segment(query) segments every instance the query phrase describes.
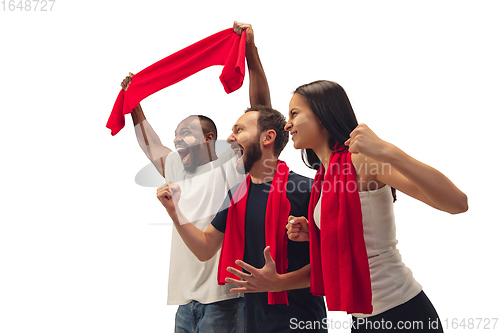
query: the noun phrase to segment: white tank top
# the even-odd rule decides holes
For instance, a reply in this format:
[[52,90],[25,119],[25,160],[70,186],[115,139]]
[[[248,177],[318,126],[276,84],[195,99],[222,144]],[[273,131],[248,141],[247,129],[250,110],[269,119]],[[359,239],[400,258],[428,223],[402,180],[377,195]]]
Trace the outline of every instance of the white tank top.
[[[390,186],[386,185],[376,190],[359,192],[363,221],[364,237],[369,263],[371,281],[373,314],[352,314],[356,317],[367,317],[379,314],[408,301],[419,293],[422,289],[421,285],[414,279],[411,270],[405,266],[397,248],[396,229],[393,208],[393,200]],[[321,195],[314,211],[314,218],[316,225],[320,228]]]

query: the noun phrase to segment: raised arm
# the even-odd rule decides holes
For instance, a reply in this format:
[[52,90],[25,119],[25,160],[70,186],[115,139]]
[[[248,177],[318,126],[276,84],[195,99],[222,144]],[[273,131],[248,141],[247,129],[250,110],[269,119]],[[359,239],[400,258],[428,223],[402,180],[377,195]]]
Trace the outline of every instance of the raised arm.
[[[352,160],[358,171],[367,166],[370,170],[366,174],[374,175],[374,180],[393,187],[437,209],[453,214],[461,213],[468,210],[467,196],[454,185],[447,177],[437,170],[413,158],[394,145],[382,140],[365,124],[360,124],[351,134],[350,138],[345,143],[353,155]],[[364,181],[369,182],[370,178]]]
[[[137,140],[141,148],[149,159],[155,166],[159,173],[164,177],[164,164],[166,156],[172,151],[167,147],[163,146],[158,136],[147,121],[140,104],[135,108],[134,108],[131,114],[133,121]],[[126,91],[131,82],[133,75],[134,74],[130,73],[122,82],[121,85],[123,90]]]
[[251,106],[262,105],[271,107],[271,103],[270,92],[267,80],[258,52],[257,47],[255,46],[253,29],[251,25],[235,21],[233,25],[234,31],[239,34],[241,34],[243,30],[246,30],[246,57],[248,69],[249,70],[250,90],[249,94]]
[[189,222],[179,209],[178,203],[181,193],[180,186],[169,181],[157,190],[157,197],[166,209],[174,224],[179,234],[186,245],[197,258],[201,261],[206,261],[210,259],[215,255],[222,245],[224,234],[216,229],[210,224],[206,231],[202,231]]

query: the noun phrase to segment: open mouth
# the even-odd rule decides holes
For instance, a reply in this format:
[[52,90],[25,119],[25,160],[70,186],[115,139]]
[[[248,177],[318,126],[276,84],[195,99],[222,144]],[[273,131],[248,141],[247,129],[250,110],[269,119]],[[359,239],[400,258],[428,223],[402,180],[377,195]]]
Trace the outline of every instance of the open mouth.
[[182,146],[177,146],[176,148],[179,155],[183,164],[185,164],[189,162],[191,155],[190,149]]
[[235,146],[232,147],[232,148],[236,155],[238,160],[240,160],[242,157],[244,153],[244,148],[239,145]]
[[297,131],[292,131],[294,132],[290,132],[290,134],[292,139],[292,141],[297,133]]

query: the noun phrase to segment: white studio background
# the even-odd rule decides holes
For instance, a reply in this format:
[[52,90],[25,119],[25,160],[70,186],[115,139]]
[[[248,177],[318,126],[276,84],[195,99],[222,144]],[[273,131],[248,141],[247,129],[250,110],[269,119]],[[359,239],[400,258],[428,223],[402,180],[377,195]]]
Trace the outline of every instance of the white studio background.
[[[406,265],[410,267],[451,332],[452,319],[500,318],[497,302],[500,297],[497,273],[499,221],[494,207],[498,205],[496,172],[497,162],[500,82],[499,11],[497,1],[254,1],[250,2],[166,1],[55,1],[51,12],[9,10],[7,0],[0,7],[0,94],[3,125],[0,132],[3,157],[0,238],[0,332],[173,332],[175,306],[166,306],[172,222],[156,198],[156,188],[136,185],[134,177],[148,162],[137,144],[129,115],[124,129],[113,138],[105,125],[123,79],[129,71],[136,72],[180,49],[221,30],[231,27],[234,20],[253,23],[256,43],[269,81],[274,107],[286,114],[292,91],[301,84],[320,79],[335,80],[346,89],[360,122],[367,123],[379,136],[447,175],[469,198],[469,212],[455,216],[434,210],[400,193],[396,207],[399,247]],[[248,105],[248,76],[242,88],[228,96],[219,81],[221,66],[205,70],[144,100],[142,104],[149,121],[166,144],[172,146],[173,133],[178,122],[189,114],[207,114],[217,123],[221,139],[226,138],[233,123]],[[290,144],[281,156],[295,171],[313,177]],[[350,318],[343,313],[328,313],[337,326]],[[346,328],[330,331],[349,332]]]

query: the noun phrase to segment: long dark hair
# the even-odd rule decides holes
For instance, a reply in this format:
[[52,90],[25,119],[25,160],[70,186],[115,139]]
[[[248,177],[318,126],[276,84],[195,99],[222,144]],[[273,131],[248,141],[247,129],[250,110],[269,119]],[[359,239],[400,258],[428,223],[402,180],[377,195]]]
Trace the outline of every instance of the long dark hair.
[[[318,80],[298,87],[294,92],[304,97],[307,101],[312,110],[329,133],[329,147],[332,151],[336,151],[334,148],[337,143],[343,144],[350,137],[350,133],[359,125],[345,90],[338,84],[332,81]],[[321,163],[317,155],[313,150],[308,148],[301,151],[302,159],[307,167],[317,170],[321,167]],[[392,188],[393,199],[396,200],[395,189]]]
[[[357,120],[347,95],[342,87],[338,84],[331,81],[321,80],[300,86],[293,92],[305,97],[312,110],[329,133],[329,147],[333,151],[337,142],[342,144],[348,139],[350,134],[358,125]],[[307,167],[318,170],[321,164],[319,159],[312,149],[302,149],[302,158]]]

